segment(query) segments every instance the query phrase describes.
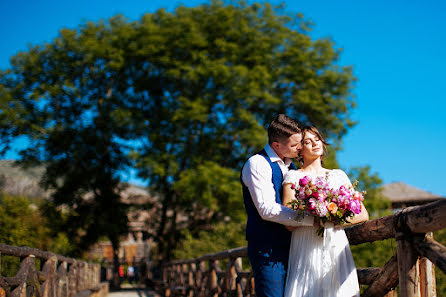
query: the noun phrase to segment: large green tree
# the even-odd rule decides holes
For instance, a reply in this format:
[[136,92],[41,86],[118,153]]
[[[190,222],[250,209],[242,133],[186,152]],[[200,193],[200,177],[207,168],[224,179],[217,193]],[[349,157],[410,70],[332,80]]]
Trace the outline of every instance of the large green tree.
[[225,216],[237,221],[243,217],[243,208],[238,178],[240,169],[247,156],[263,147],[266,141],[265,127],[276,113],[285,113],[305,123],[317,125],[336,145],[351,124],[348,113],[354,105],[351,90],[354,79],[351,68],[338,66],[339,51],[330,39],[311,39],[310,28],[301,15],[291,15],[268,4],[230,4],[214,1],[208,4],[192,8],[179,7],[172,13],[161,10],[154,14],[146,14],[135,26],[138,38],[132,44],[132,78],[134,95],[144,99],[139,113],[144,120],[142,144],[133,154],[140,174],[162,197],[163,205],[158,233],[160,248],[167,258],[178,241],[178,230],[187,227],[192,235],[198,236],[200,230]]
[[[118,259],[119,238],[127,229],[126,206],[120,201],[120,170],[125,169],[128,164],[126,140],[133,134],[125,120],[123,114],[128,113],[126,97],[120,91],[121,80],[125,79],[121,73],[123,60],[120,43],[125,37],[125,27],[129,25],[117,18],[110,20],[109,25],[88,23],[75,30],[61,30],[60,35],[51,43],[33,47],[26,52],[22,52],[11,58],[11,68],[0,74],[0,111],[2,143],[7,149],[9,141],[17,136],[25,135],[31,144],[20,151],[20,163],[24,166],[45,166],[42,184],[51,191],[54,205],[61,209],[70,211],[62,226],[67,232],[74,248],[73,256],[78,256],[102,236],[107,236],[111,241],[114,251],[116,264]],[[115,40],[119,33],[120,39]]]
[[213,1],[193,8],[180,6],[173,12],[161,10],[143,15],[139,21],[129,21],[117,15],[106,22],[88,23],[71,30],[60,30],[60,36],[48,44],[33,47],[11,59],[11,68],[0,74],[0,135],[6,148],[11,137],[27,134],[32,144],[21,152],[23,164],[44,164],[47,169],[44,183],[54,191],[53,198],[56,204],[69,206],[73,219],[68,226],[81,247],[85,247],[102,235],[108,235],[115,245],[126,224],[125,209],[119,201],[119,172],[128,165],[131,156],[141,177],[147,180],[147,185],[158,193],[162,202],[157,233],[160,254],[168,260],[180,238],[181,230],[187,228],[192,237],[216,221],[229,220],[240,222],[245,218],[238,177],[240,168],[248,155],[262,148],[266,141],[265,127],[276,113],[285,113],[305,123],[316,125],[336,145],[352,124],[349,111],[355,106],[351,91],[354,81],[351,68],[338,65],[340,51],[329,38],[311,39],[311,26],[298,14],[289,14],[281,7],[274,7],[269,4],[225,3],[221,1]]

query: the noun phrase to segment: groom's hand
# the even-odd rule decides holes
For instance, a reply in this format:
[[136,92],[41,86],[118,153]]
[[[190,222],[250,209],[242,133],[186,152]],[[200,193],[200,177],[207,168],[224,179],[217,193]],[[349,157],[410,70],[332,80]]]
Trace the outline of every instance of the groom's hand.
[[290,232],[294,231],[297,227],[291,226],[285,226]]

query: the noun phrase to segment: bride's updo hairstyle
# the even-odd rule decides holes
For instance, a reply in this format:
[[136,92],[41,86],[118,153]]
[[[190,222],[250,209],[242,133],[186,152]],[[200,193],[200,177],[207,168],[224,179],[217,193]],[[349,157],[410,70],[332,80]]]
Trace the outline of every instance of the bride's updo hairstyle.
[[268,134],[269,144],[272,144],[274,142],[283,142],[287,140],[290,136],[297,133],[301,133],[301,129],[298,122],[284,114],[279,114],[272,120],[268,128]]
[[[315,135],[321,140],[323,149],[323,153],[321,156],[321,160],[323,164],[323,159],[324,157],[327,153],[327,146],[331,145],[324,139],[324,138],[317,128],[314,126],[305,126],[302,130],[302,146],[304,143],[305,134],[308,132],[309,132]],[[299,152],[298,159],[299,162],[302,166],[303,164],[303,157],[302,157]]]

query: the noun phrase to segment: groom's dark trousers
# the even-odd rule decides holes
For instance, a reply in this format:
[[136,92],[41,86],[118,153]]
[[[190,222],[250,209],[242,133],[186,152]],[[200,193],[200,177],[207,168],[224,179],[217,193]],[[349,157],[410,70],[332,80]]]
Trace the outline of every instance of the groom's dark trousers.
[[[264,220],[259,215],[253,202],[248,188],[242,183],[244,202],[248,218],[246,230],[246,238],[248,242],[248,257],[251,264],[254,276],[256,296],[261,297],[265,296],[272,297],[283,297],[285,285],[291,234],[283,225],[276,223]],[[257,153],[261,155],[268,161],[272,169],[272,181],[276,195],[276,202],[282,204],[282,185],[283,177],[281,169],[277,163],[272,162],[264,150]],[[296,169],[293,163],[291,168]]]
[[285,284],[288,261],[289,246],[282,246],[282,247],[271,245],[263,245],[258,243],[248,242],[248,257],[251,264],[255,282],[255,288],[256,296],[263,297],[263,296],[274,297],[283,297]]

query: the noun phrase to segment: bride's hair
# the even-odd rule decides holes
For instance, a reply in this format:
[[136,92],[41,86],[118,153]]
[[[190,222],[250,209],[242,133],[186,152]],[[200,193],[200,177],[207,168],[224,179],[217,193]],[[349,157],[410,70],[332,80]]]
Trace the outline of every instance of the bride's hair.
[[292,134],[301,133],[301,129],[298,122],[284,114],[279,114],[272,120],[268,128],[268,132],[269,144],[271,144],[274,142],[282,142],[289,138]]
[[[302,146],[304,142],[305,133],[309,132],[315,135],[321,140],[323,149],[323,153],[321,156],[321,160],[323,164],[323,159],[324,157],[327,153],[327,146],[331,145],[324,139],[324,138],[317,128],[314,126],[305,126],[302,130]],[[298,158],[299,159],[297,159],[300,164],[303,165],[303,158],[299,152]]]

